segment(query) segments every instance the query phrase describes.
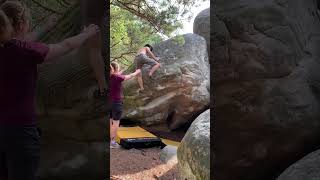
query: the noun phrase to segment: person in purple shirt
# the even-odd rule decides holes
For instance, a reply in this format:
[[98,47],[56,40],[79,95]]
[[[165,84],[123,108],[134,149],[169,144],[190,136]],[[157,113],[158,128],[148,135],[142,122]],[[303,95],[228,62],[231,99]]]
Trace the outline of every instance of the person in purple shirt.
[[43,63],[49,63],[79,47],[89,39],[95,37],[99,32],[99,28],[95,25],[91,25],[84,29],[83,32],[76,36],[68,38],[59,43],[46,45],[42,43],[29,41],[34,34],[29,32],[29,11],[20,1],[7,1],[1,5],[0,12],[0,180],[35,180],[40,156],[40,138],[37,126],[35,107],[37,72],[37,65]]
[[120,71],[120,67],[118,63],[112,62],[110,66],[110,94],[111,102],[110,123],[110,148],[116,148],[120,146],[116,143],[115,139],[119,126],[123,108],[122,95],[123,97],[122,88],[122,82],[126,80],[128,80],[136,76],[141,73],[141,69],[137,69],[135,72],[128,75],[122,75],[122,71]]

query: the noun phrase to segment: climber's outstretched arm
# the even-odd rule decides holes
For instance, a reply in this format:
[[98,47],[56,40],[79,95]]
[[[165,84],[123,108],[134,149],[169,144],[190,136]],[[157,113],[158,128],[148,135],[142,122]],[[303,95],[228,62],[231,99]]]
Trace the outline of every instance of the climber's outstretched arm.
[[99,30],[98,26],[94,25],[90,25],[89,27],[85,28],[83,32],[76,36],[69,38],[66,39],[59,43],[55,44],[50,44],[49,47],[49,51],[45,59],[45,63],[50,62],[57,58],[67,54],[68,53],[75,49],[80,47],[85,41],[91,37],[95,36],[99,31]]
[[156,61],[158,61],[158,58],[152,53],[148,47],[147,46],[146,50],[148,54],[150,54],[151,57]]
[[128,75],[123,76],[126,78],[123,80],[128,80],[136,76],[141,73],[141,70],[139,69],[138,68],[135,72]]
[[90,39],[87,44],[87,46],[89,49],[89,58],[90,64],[94,72],[99,87],[100,93],[103,93],[107,88],[105,76],[105,64],[103,58],[101,54],[101,34],[98,35],[93,38],[90,38]]

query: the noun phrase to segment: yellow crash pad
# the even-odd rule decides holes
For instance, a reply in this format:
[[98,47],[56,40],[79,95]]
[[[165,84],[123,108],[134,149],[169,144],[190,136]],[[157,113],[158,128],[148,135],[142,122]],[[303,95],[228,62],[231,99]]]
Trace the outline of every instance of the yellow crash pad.
[[[154,139],[152,138],[158,139],[158,137],[144,129],[138,126],[134,126],[136,127],[119,127],[118,131],[117,132],[116,142],[119,144],[120,144],[121,139],[132,139],[147,138]],[[180,142],[173,141],[168,139],[161,138],[162,143],[166,145],[169,145],[178,147],[180,144]]]
[[119,127],[118,132],[117,130],[117,135],[116,139],[117,143],[121,144],[120,143],[121,138],[122,139],[133,138],[155,138],[157,137],[144,129],[138,126],[134,126],[136,127]]
[[161,140],[164,144],[178,147],[180,144],[180,142],[170,140],[161,138]]

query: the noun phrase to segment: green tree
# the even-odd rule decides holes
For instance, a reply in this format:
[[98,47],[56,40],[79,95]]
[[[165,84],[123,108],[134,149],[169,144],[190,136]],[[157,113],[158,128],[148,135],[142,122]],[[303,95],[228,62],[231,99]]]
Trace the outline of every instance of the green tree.
[[190,19],[192,16],[191,9],[208,0],[110,0],[111,10],[111,28],[110,32],[111,36],[111,61],[117,61],[123,65],[130,66],[137,50],[147,43],[156,44],[167,38],[174,36],[176,31],[182,28],[182,21]]
[[49,16],[53,15],[59,17],[57,18],[61,18],[65,16],[68,11],[78,5],[78,0],[22,0],[30,9],[31,10],[32,22],[32,29],[33,29],[37,28],[45,23]]
[[[153,44],[157,44],[165,39],[176,35],[176,31],[182,28],[182,21],[191,18],[192,14],[190,10],[195,7],[208,0],[110,0],[110,61],[116,61],[125,66],[131,66],[136,51],[146,43]],[[32,29],[36,29],[44,24],[50,15],[58,16],[60,24],[56,27],[60,30],[56,30],[47,35],[43,38],[44,41],[49,42],[68,36],[73,35],[79,31],[81,22],[78,23],[79,19],[76,13],[80,13],[79,9],[80,5],[79,4],[80,0],[20,0],[26,3],[29,8],[30,6],[32,17]],[[184,42],[180,38],[178,42]],[[87,0],[89,4],[91,1]],[[0,0],[2,2],[6,0]]]
[[129,12],[118,7],[112,5],[110,15],[111,13],[110,37],[111,37],[110,41],[111,55],[111,61],[116,61],[120,62],[123,66],[131,66],[133,58],[139,48],[148,42],[149,43],[154,44],[159,43],[162,39],[155,29],[140,20],[138,17],[134,16]]
[[110,4],[121,8],[128,11],[133,15],[137,16],[143,21],[144,21],[154,28],[159,32],[166,35],[169,35],[177,29],[182,27],[181,21],[185,19],[190,19],[192,16],[191,9],[198,6],[203,2],[207,1],[209,0],[111,0]]

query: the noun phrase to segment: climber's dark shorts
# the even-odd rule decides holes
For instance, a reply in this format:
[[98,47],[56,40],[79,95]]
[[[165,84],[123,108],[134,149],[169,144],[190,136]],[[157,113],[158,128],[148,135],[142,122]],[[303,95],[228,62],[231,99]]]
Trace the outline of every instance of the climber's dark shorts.
[[36,180],[36,174],[38,167],[40,156],[40,137],[38,129],[35,127],[0,127],[0,179],[3,178],[11,180]]
[[136,56],[134,60],[136,65],[136,69],[141,69],[144,64],[147,64],[151,66],[152,67],[156,65],[158,63],[153,59],[149,58],[147,55],[143,54],[140,54]]
[[123,108],[123,103],[121,102],[112,102],[111,106],[110,117],[111,118],[114,120],[116,120],[116,121],[121,119]]

